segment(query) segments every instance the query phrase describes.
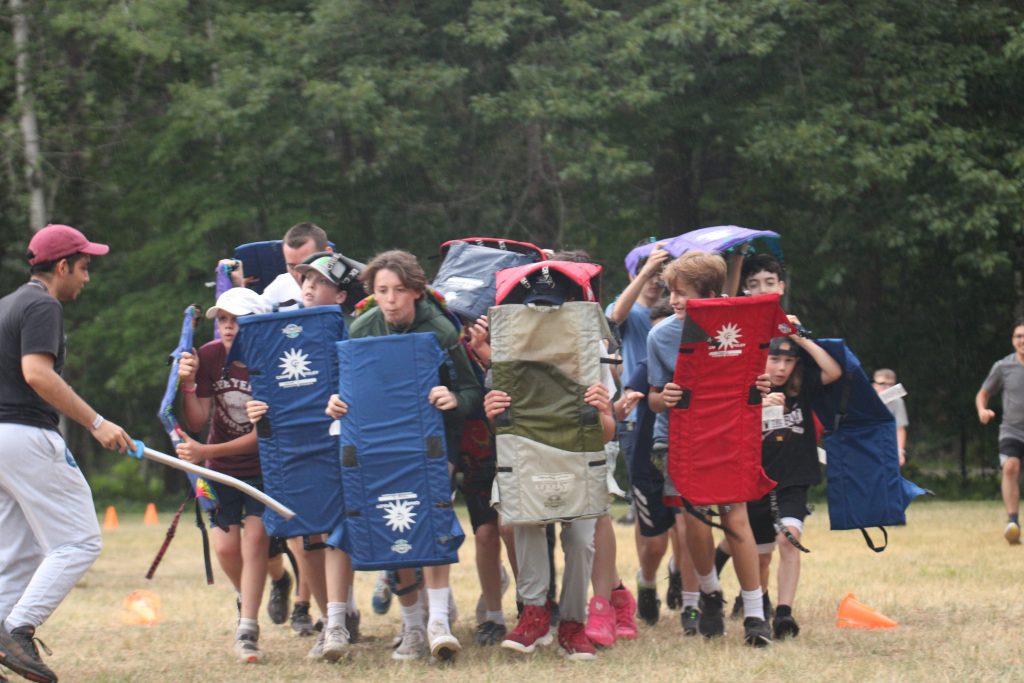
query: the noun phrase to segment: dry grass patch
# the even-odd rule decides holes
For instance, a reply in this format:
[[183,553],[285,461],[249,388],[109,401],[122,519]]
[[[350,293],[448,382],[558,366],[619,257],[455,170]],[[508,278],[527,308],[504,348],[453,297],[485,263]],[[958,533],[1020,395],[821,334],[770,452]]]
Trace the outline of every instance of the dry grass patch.
[[[653,629],[642,625],[640,638],[603,652],[596,663],[574,664],[561,660],[552,649],[531,658],[473,646],[474,608],[478,594],[471,538],[467,538],[452,580],[461,616],[455,631],[465,648],[455,667],[392,663],[389,644],[398,627],[397,605],[383,618],[370,610],[373,573],[357,574],[357,600],[363,615],[363,642],[353,648],[351,659],[337,665],[309,662],[304,657],[313,640],[293,637],[286,626],[273,626],[263,614],[261,644],[268,658],[264,665],[243,667],[234,662],[231,649],[235,617],[234,595],[220,571],[215,586],[205,586],[198,533],[185,519],[153,582],[142,578],[163,538],[169,512],[163,512],[160,527],[144,527],[139,516],[122,520],[121,529],[104,534],[105,549],[99,561],[40,633],[56,653],[47,660],[64,681],[156,682],[281,681],[550,681],[716,681],[913,681],[1020,680],[1024,675],[1019,626],[1024,616],[1019,590],[1024,562],[1024,546],[1008,547],[1001,535],[1003,518],[999,504],[927,502],[911,506],[908,527],[890,530],[890,549],[877,555],[866,548],[858,532],[828,532],[825,508],[808,519],[806,542],[813,552],[805,558],[795,613],[803,629],[798,639],[755,651],[742,645],[740,622],[729,621],[725,638],[714,642],[682,637],[677,613],[663,609],[661,622]],[[862,601],[901,623],[898,630],[870,632],[835,628],[835,607],[851,590]],[[151,627],[121,625],[119,616],[123,598],[136,587],[155,591],[163,601],[163,622]],[[631,529],[618,526],[619,568],[628,585],[635,587],[636,558]],[[739,589],[729,567],[723,580],[729,600]],[[511,627],[516,615],[510,591],[504,608]]]

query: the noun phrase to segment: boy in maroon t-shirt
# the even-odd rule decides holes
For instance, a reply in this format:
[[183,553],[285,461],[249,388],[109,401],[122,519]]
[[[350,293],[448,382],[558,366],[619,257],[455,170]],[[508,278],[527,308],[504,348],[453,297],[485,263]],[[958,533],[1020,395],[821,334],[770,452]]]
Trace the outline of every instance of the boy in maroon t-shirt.
[[[240,286],[224,292],[207,312],[207,318],[216,318],[221,337],[202,346],[197,353],[182,353],[179,370],[184,422],[191,431],[200,431],[209,421],[210,429],[206,445],[185,436],[176,449],[180,458],[238,478],[262,490],[262,483],[257,437],[245,413],[245,404],[251,397],[247,368],[234,362],[223,377],[224,362],[238,331],[237,316],[266,312],[266,306],[256,293]],[[238,593],[239,617],[235,640],[235,651],[240,663],[255,663],[260,661],[258,614],[267,569],[269,540],[262,524],[263,504],[233,488],[210,482],[218,501],[218,508],[210,514],[214,547],[221,567],[228,576]]]

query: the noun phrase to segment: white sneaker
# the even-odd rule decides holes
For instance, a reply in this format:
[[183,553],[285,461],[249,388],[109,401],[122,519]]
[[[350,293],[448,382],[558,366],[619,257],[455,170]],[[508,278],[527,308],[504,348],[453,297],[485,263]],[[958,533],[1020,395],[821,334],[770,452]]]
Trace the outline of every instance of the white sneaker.
[[237,658],[240,663],[249,664],[259,663],[263,658],[263,654],[258,645],[258,633],[254,633],[246,631],[238,634],[235,641],[234,647]]
[[311,660],[318,660],[323,659],[323,652],[325,640],[325,636],[327,629],[323,628],[317,635],[317,638],[314,644],[308,652],[306,657]]
[[323,629],[323,634],[322,657],[329,662],[335,662],[348,654],[349,642],[349,633],[344,625],[337,625]]
[[461,646],[457,638],[452,635],[448,623],[441,621],[434,621],[429,624],[427,628],[427,635],[430,645],[430,649],[431,655],[439,659],[445,660],[449,660],[454,658],[457,652],[461,650]]
[[1010,545],[1017,545],[1021,543],[1020,537],[1021,535],[1020,525],[1010,520],[1007,525],[1004,531],[1004,537]]
[[392,659],[400,661],[409,661],[423,658],[427,656],[429,652],[429,648],[427,644],[426,635],[423,627],[416,625],[404,629],[401,644],[392,652]]

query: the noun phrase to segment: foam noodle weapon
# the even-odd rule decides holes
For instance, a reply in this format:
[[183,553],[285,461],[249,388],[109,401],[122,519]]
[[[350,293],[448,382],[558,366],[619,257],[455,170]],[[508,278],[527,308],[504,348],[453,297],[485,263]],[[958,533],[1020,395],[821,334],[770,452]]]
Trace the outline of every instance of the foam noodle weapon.
[[155,450],[148,447],[140,440],[134,440],[134,447],[128,454],[138,459],[145,458],[167,466],[197,475],[209,481],[213,481],[236,489],[257,500],[273,510],[287,520],[295,517],[295,512],[271,497],[248,484],[228,475],[208,469]]

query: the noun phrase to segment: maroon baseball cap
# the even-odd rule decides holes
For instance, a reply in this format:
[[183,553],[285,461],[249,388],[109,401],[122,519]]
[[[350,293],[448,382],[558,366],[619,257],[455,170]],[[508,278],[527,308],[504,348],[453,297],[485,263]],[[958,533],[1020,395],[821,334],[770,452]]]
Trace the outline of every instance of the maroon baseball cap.
[[28,246],[28,258],[30,266],[50,261],[55,261],[77,253],[82,253],[96,256],[108,254],[109,250],[109,245],[90,242],[80,231],[67,225],[51,224],[42,229],[33,236]]

